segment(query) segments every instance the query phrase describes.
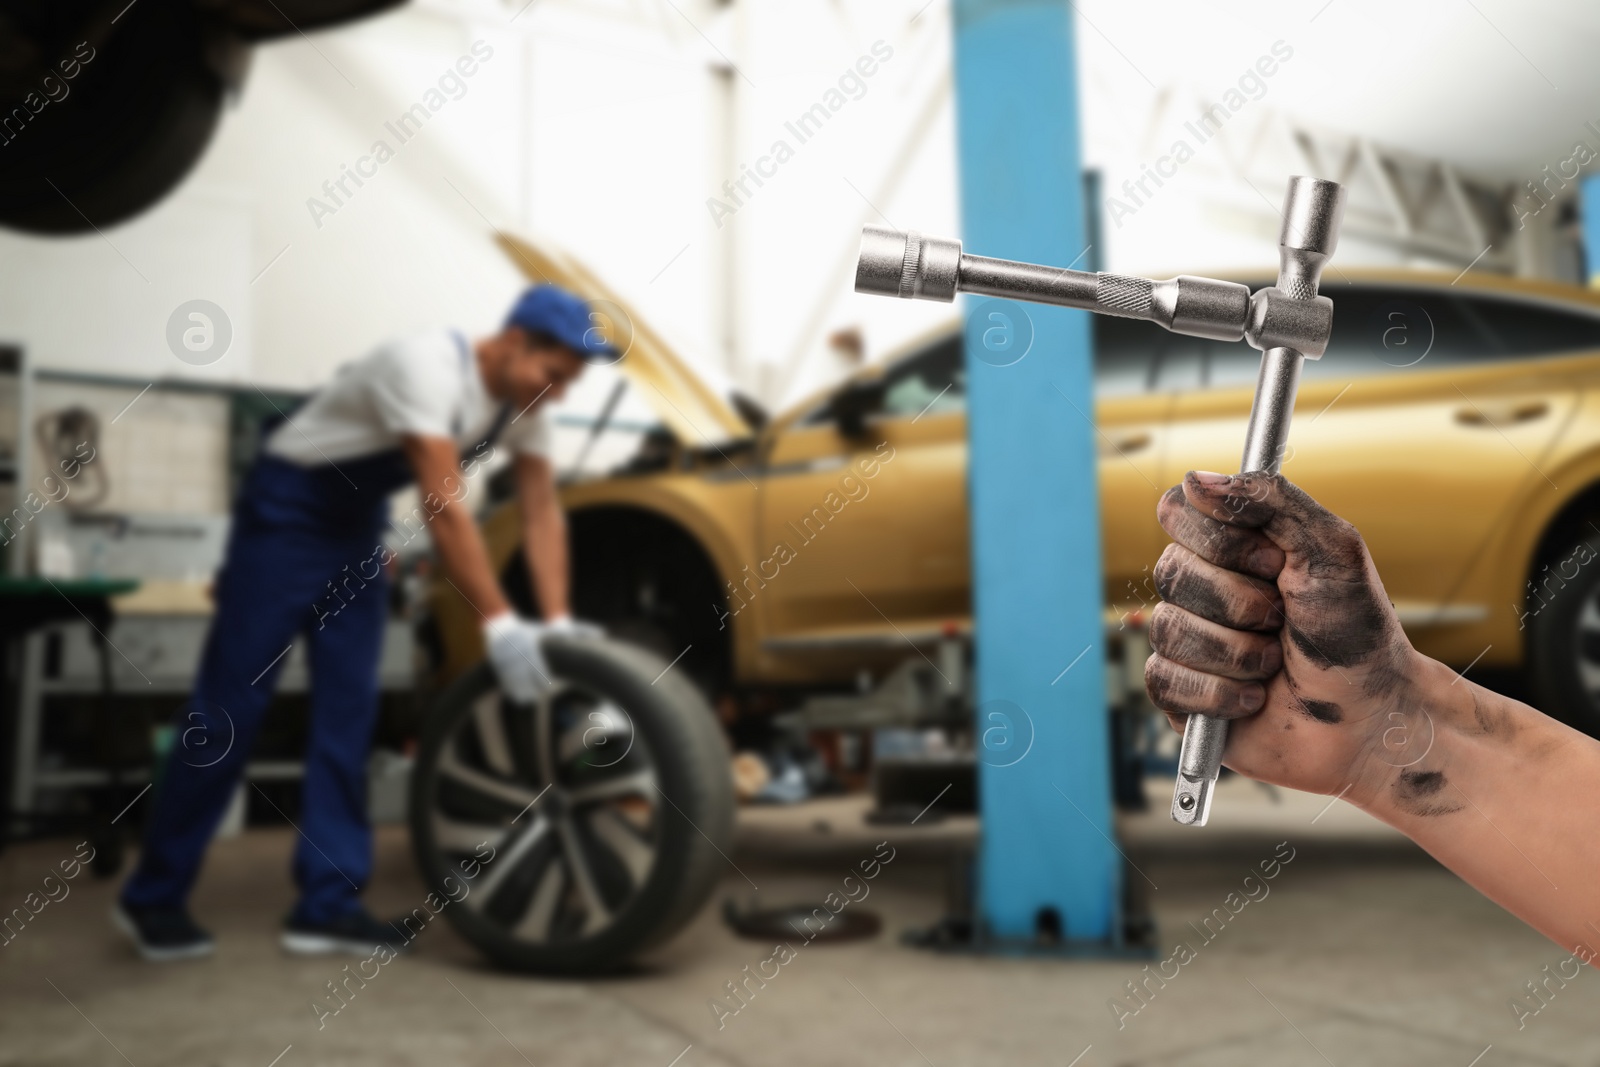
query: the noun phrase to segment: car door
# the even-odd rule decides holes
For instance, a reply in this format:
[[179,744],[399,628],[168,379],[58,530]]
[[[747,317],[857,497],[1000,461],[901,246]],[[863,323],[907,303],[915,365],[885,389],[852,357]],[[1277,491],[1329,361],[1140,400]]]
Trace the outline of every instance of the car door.
[[[1365,537],[1388,592],[1407,622],[1440,621],[1453,589],[1520,487],[1543,476],[1539,465],[1574,409],[1576,394],[1570,383],[1546,374],[1530,355],[1542,345],[1531,322],[1540,309],[1497,298],[1486,303],[1443,285],[1335,285],[1326,290],[1335,302],[1334,329],[1326,355],[1305,365],[1283,472],[1330,509],[1355,524]],[[1228,471],[1237,469],[1260,354],[1243,345],[1209,345],[1204,380],[1176,407],[1172,443],[1174,458],[1181,467]],[[1489,327],[1489,317],[1506,324],[1497,332]],[[1481,605],[1455,605],[1454,610],[1478,611]]]
[[758,544],[788,558],[780,567],[769,567],[776,593],[765,604],[768,631],[777,639],[842,628],[889,628],[889,620],[962,620],[970,615],[970,578],[966,500],[965,375],[961,337],[953,331],[886,369],[877,405],[864,413],[863,433],[851,437],[825,404],[779,433],[770,448],[761,485]]
[[[1106,602],[1122,613],[1152,606],[1157,599],[1151,571],[1167,540],[1155,515],[1159,497],[1173,482],[1168,467],[1168,421],[1175,398],[1174,384],[1199,374],[1200,353],[1195,340],[1172,334],[1152,323],[1097,315],[1093,321],[1097,467],[1101,505],[1102,561]],[[1062,398],[1067,417],[1077,417]]]
[[[869,434],[852,445],[825,410],[814,412],[775,441],[763,481],[760,542],[794,546],[780,591],[767,601],[768,623],[775,637],[840,628],[923,627],[970,617],[970,551],[966,485],[967,453],[962,336],[953,333],[891,366],[885,373],[882,406],[868,421]],[[1175,397],[1170,382],[1198,372],[1198,352],[1191,343],[1150,324],[1124,319],[1094,319],[1096,433],[1106,602],[1136,607],[1155,601],[1150,571],[1166,540],[1154,517],[1157,501],[1172,479],[1164,473],[1167,417]],[[857,478],[863,499],[843,506],[836,526],[816,506],[870,454],[882,463],[876,479]],[[1063,394],[1059,398],[1062,419],[1090,417]],[[1169,384],[1158,386],[1157,372],[1164,368]]]

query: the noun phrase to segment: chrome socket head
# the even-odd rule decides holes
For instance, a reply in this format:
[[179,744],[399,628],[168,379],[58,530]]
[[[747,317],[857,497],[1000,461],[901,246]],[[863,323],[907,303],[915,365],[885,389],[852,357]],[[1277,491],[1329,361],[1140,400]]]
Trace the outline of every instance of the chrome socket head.
[[957,293],[962,246],[959,241],[928,236],[915,231],[902,232],[879,226],[865,226],[863,231],[855,283],[856,292],[912,299],[952,301]]

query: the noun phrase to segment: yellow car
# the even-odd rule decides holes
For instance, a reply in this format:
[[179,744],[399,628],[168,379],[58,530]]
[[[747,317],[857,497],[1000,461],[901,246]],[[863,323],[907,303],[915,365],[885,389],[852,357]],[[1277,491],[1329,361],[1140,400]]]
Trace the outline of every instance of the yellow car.
[[[622,371],[662,421],[633,462],[605,477],[572,482],[562,491],[573,529],[576,611],[673,659],[720,701],[724,716],[785,702],[799,692],[847,687],[970,625],[963,336],[953,321],[879,364],[767,421],[748,403],[719,396],[636,317]],[[1600,468],[1600,299],[1576,287],[1487,276],[1341,270],[1324,289],[1337,307],[1328,354],[1306,363],[1284,473],[1361,530],[1411,638],[1424,653],[1460,667],[1523,669],[1542,708],[1594,733],[1600,726]],[[1098,317],[1093,322],[1104,588],[1110,627],[1155,601],[1151,570],[1167,539],[1153,517],[1158,496],[1188,469],[1236,469],[1259,355],[1247,347],[1170,334],[1147,322]],[[435,602],[449,675],[481,658],[471,611],[445,586]],[[614,301],[617,296],[569,256],[506,239],[526,271]],[[486,522],[490,547],[516,600],[529,606],[515,516],[503,509]],[[1087,418],[1062,397],[1061,419]],[[1271,278],[1239,277],[1256,288]]]

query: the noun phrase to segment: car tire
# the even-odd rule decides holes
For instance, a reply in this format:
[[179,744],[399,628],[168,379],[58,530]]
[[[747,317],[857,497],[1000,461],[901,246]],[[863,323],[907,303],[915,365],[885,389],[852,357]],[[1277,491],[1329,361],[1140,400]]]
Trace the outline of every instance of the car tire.
[[[1536,705],[1545,713],[1589,735],[1600,738],[1600,557],[1600,538],[1581,539],[1554,557],[1549,567],[1541,571],[1541,592],[1524,604],[1524,624],[1527,637],[1527,672],[1529,689]],[[1576,569],[1570,579],[1563,576],[1568,569]]]
[[605,621],[604,625],[607,636],[615,640],[641,649],[670,661],[681,648],[674,649],[672,639],[665,628],[648,619],[635,617]]
[[[187,3],[132,6],[65,85],[68,91],[59,103],[47,103],[0,151],[0,225],[44,235],[74,234],[109,228],[153,206],[189,172],[208,145],[221,115],[226,85],[207,55],[243,47],[208,30],[202,16]],[[49,61],[66,61],[75,54],[68,48]]]
[[454,928],[495,963],[514,970],[550,974],[614,972],[680,930],[704,905],[728,863],[735,806],[728,748],[710,709],[696,688],[658,656],[611,640],[553,637],[544,646],[555,684],[535,705],[517,705],[502,696],[487,663],[468,672],[443,694],[423,729],[413,776],[410,810],[414,848],[420,871]]
[[694,646],[675,639],[666,627],[653,620],[639,617],[606,620],[603,624],[607,636],[619,642],[639,648],[676,664],[676,670],[686,675],[708,701],[715,703],[719,695],[719,685],[712,661],[687,655]]

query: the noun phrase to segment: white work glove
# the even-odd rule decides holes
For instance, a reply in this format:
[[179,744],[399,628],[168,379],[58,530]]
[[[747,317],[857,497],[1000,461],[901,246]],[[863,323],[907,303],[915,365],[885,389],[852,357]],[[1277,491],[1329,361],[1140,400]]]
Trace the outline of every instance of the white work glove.
[[512,612],[506,611],[485,621],[482,628],[488,657],[506,695],[520,703],[534,703],[553,683],[553,676],[544,656],[542,645],[545,636],[599,637],[604,632],[595,624],[580,622],[565,614],[545,623],[521,619]]
[[599,625],[591,622],[574,619],[571,615],[560,615],[540,625],[543,636],[566,636],[578,638],[599,638],[605,636],[605,630]]

